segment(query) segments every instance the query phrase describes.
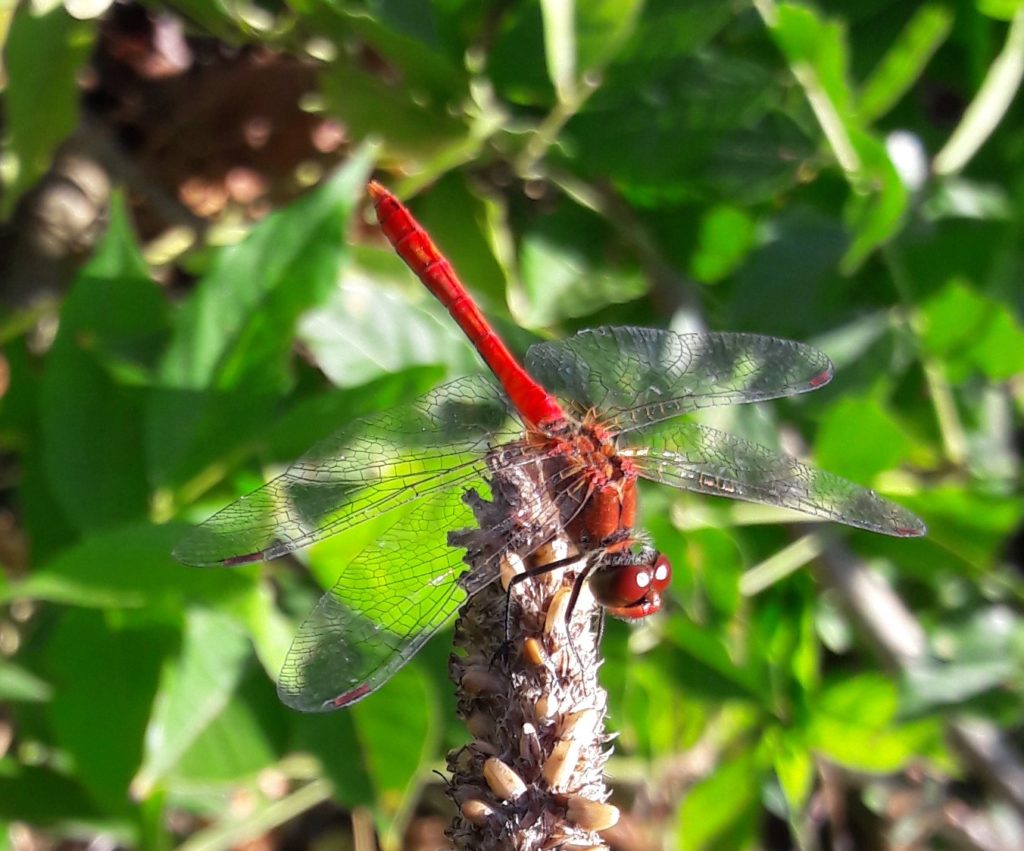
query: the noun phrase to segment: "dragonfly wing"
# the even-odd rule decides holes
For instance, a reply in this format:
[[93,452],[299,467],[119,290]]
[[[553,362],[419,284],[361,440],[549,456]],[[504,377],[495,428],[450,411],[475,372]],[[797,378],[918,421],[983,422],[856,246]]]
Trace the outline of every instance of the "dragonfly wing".
[[[463,550],[448,546],[447,531],[473,525],[473,517],[458,491],[445,491],[403,510],[393,526],[346,567],[335,585],[323,597],[297,633],[283,667],[277,689],[284,704],[304,712],[327,711],[352,704],[373,692],[395,674],[454,613],[468,596],[458,578],[468,568],[462,561]],[[474,593],[496,577],[496,571],[472,578]]]
[[[282,670],[277,691],[284,703],[296,709],[313,712],[334,710],[361,700],[389,680],[458,609],[469,596],[481,590],[497,578],[500,547],[485,559],[477,556],[475,569],[467,574],[461,548],[449,545],[449,532],[472,528],[477,522],[460,489],[448,489],[395,511],[396,520],[374,545],[365,549],[343,572],[333,588],[324,595],[295,638]],[[562,469],[548,477],[543,476],[544,456],[526,456],[516,461],[511,476],[523,489],[521,506],[487,530],[487,539],[514,545],[521,556],[526,557],[572,519],[582,507],[573,497],[576,470]],[[531,482],[542,482],[558,495],[532,493]],[[486,499],[491,492],[485,480],[476,489]]]
[[916,515],[868,490],[838,476],[801,463],[795,459],[727,433],[693,423],[671,421],[624,434],[620,454],[630,459],[640,476],[682,489],[789,508],[874,532],[901,537],[915,537],[925,534],[925,525]]
[[612,425],[626,431],[706,407],[764,400],[798,394],[820,387],[832,378],[832,364],[826,355],[810,346],[778,338],[740,333],[678,334],[672,331],[631,327],[604,327],[581,332],[568,339],[537,344],[528,349],[525,361],[528,371],[553,394],[574,404],[578,412],[596,408]]
[[492,444],[520,438],[523,429],[514,422],[502,393],[483,377],[468,377],[446,384],[409,405],[356,421],[323,441],[274,480],[219,511],[184,538],[173,553],[180,561],[194,565],[232,565],[276,557],[310,544],[381,513],[448,488],[457,488],[478,477],[485,468],[484,455]]

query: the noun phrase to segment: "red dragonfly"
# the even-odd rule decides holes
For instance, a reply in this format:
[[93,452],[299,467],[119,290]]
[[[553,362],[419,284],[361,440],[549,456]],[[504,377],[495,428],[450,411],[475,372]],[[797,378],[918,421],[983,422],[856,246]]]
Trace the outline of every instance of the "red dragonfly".
[[672,571],[668,559],[646,544],[635,529],[638,477],[681,489],[780,506],[887,535],[911,538],[925,533],[924,525],[914,514],[853,483],[727,433],[680,419],[681,415],[712,406],[760,401],[814,390],[832,379],[832,364],[822,352],[797,342],[743,333],[684,334],[634,327],[605,327],[581,332],[569,339],[532,345],[522,365],[501,341],[422,227],[391,193],[374,181],[368,187],[382,229],[394,248],[462,328],[501,386],[479,376],[449,382],[409,405],[356,421],[322,442],[272,481],[221,510],[190,533],[174,551],[179,560],[192,565],[235,565],[278,557],[385,514],[389,527],[347,567],[301,627],[288,654],[278,684],[284,703],[303,711],[324,711],[352,704],[378,689],[450,618],[468,596],[497,578],[499,554],[466,578],[461,550],[448,545],[447,533],[474,525],[473,515],[461,497],[470,487],[486,493],[490,463],[508,468],[533,465],[550,488],[549,517],[526,517],[537,528],[563,528],[579,548],[594,598],[616,617],[641,618],[658,610]]

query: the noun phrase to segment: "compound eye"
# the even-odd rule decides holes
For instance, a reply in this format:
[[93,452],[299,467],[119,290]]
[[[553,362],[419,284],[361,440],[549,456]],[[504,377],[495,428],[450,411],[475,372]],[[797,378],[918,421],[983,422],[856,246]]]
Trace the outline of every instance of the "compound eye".
[[650,565],[609,565],[597,570],[590,578],[590,586],[596,600],[605,607],[614,608],[630,607],[642,600],[651,589],[655,570]]
[[665,591],[671,580],[672,570],[670,560],[663,554],[659,553],[654,561],[652,575],[652,584],[655,590],[659,593]]

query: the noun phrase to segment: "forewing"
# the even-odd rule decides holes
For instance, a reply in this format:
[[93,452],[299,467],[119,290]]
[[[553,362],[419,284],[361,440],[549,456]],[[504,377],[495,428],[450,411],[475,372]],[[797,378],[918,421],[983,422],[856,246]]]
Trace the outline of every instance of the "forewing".
[[917,537],[926,532],[923,522],[911,512],[839,476],[805,465],[794,459],[727,433],[696,424],[676,421],[647,427],[624,435],[619,454],[631,460],[640,476],[682,489],[779,506],[822,517],[851,526],[898,537]]
[[523,430],[512,418],[503,395],[488,381],[479,377],[468,377],[446,384],[409,405],[356,421],[322,442],[275,479],[219,511],[185,537],[174,551],[175,558],[192,565],[230,565],[277,557],[348,528],[368,518],[450,488],[460,491],[486,468],[484,457],[490,445],[518,438]]
[[524,359],[528,370],[550,392],[572,403],[578,413],[595,408],[611,426],[624,432],[704,407],[764,400],[797,394],[820,387],[832,378],[832,364],[825,354],[809,346],[780,338],[738,333],[680,334],[671,331],[631,327],[604,327],[580,332],[569,339],[533,345]]
[[[467,567],[462,561],[463,550],[448,546],[447,533],[473,524],[472,514],[462,500],[462,490],[440,492],[406,509],[400,509],[395,524],[345,568],[334,587],[326,593],[296,635],[281,672],[277,690],[285,705],[307,712],[327,711],[349,705],[369,695],[394,675],[455,612],[467,596],[457,580]],[[473,589],[477,590],[495,577],[491,574],[474,578]]]
[[[350,705],[372,693],[394,675],[460,607],[469,594],[478,593],[498,576],[499,547],[487,558],[477,555],[472,574],[462,560],[463,548],[448,545],[449,533],[477,525],[460,489],[443,491],[397,511],[394,524],[347,567],[301,627],[286,658],[277,687],[283,703],[302,711],[327,711]],[[563,521],[570,522],[581,507],[573,496],[576,471],[565,467],[549,477],[543,476],[544,457],[540,455],[517,458],[508,482],[521,489],[521,508],[487,528],[487,539],[506,544],[513,542],[523,558],[555,534]],[[552,491],[532,495],[530,483],[542,480]],[[487,481],[476,482],[477,493],[485,499],[490,495]]]

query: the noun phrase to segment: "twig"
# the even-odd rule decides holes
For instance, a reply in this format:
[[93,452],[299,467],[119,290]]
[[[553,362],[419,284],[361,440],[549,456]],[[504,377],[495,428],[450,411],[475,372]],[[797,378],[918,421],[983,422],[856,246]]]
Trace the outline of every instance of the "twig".
[[1012,19],[1004,48],[993,62],[975,98],[965,111],[963,118],[933,162],[933,171],[938,175],[949,175],[960,171],[978,151],[1001,121],[1017,93],[1024,75],[1024,8],[1019,8]]

